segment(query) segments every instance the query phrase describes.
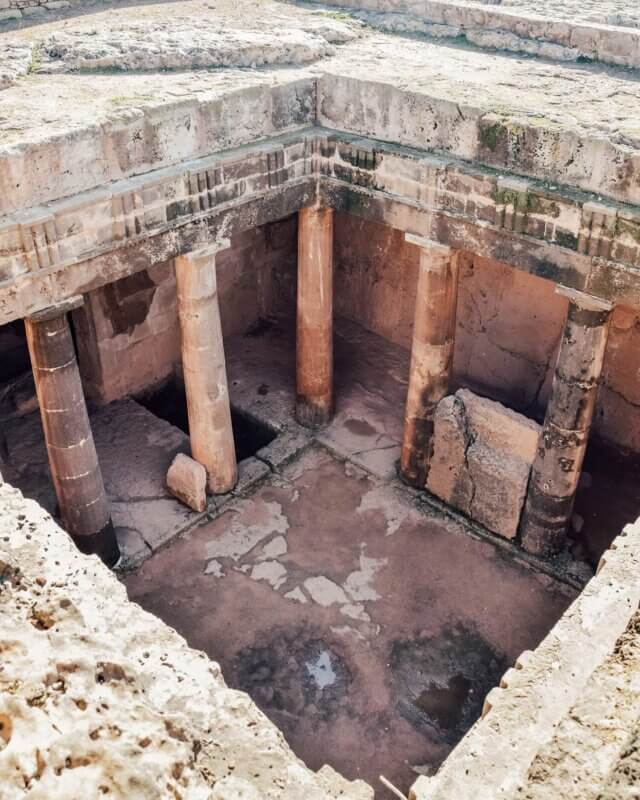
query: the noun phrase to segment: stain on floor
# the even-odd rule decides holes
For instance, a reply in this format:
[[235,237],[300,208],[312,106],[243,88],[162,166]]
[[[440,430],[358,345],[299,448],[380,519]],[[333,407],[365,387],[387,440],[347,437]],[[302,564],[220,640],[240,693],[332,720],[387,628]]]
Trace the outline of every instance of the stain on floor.
[[362,778],[373,784],[380,798],[390,797],[377,780],[381,773],[406,793],[418,774],[433,772],[480,713],[484,696],[522,651],[536,646],[574,597],[576,591],[515,561],[487,542],[471,538],[457,522],[420,510],[410,489],[372,475],[314,445],[247,496],[233,499],[218,517],[169,544],[125,579],[130,597],[177,629],[192,644],[219,662],[229,685],[247,691],[282,731],[295,752],[314,770],[328,763],[350,778]]

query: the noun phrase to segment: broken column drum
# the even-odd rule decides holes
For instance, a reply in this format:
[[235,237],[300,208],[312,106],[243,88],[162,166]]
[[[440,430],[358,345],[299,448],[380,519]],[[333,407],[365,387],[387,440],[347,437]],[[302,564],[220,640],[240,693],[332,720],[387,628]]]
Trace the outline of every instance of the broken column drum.
[[47,309],[25,320],[26,335],[33,371],[51,472],[59,507],[59,512],[65,528],[83,553],[96,553],[109,565],[114,565],[120,556],[111,520],[109,507],[91,429],[71,332],[66,311],[79,305],[81,300],[77,299],[61,308]]
[[405,239],[420,248],[420,257],[409,380],[406,403],[400,469],[403,480],[419,489],[425,487],[433,445],[434,417],[436,406],[448,392],[454,348],[458,279],[458,254],[450,248],[408,233]]
[[532,471],[521,526],[522,546],[531,553],[546,556],[559,552],[565,544],[566,531],[571,515],[592,421],[605,352],[611,311],[611,305],[581,293],[567,290],[558,290],[569,297],[569,307],[553,379],[551,393]]
[[296,370],[297,393],[296,416],[299,423],[310,428],[320,427],[329,421],[333,408],[333,210],[328,208],[306,208],[299,211],[298,248]]
[[207,470],[209,490],[215,494],[228,493],[237,483],[237,470],[221,324],[217,291],[215,255],[221,248],[215,246],[179,257],[175,261],[178,307],[182,341],[182,360],[188,411],[189,430],[192,456]]

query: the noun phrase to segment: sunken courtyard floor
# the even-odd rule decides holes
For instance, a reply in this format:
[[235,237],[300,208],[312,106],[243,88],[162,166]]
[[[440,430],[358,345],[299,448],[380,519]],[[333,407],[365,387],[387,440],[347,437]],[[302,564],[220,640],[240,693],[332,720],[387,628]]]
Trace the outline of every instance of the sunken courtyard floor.
[[316,443],[246,496],[234,499],[217,518],[184,535],[154,555],[125,580],[131,598],[178,630],[192,646],[203,650],[220,663],[228,684],[246,691],[281,730],[296,753],[314,770],[327,762],[350,778],[364,778],[384,797],[377,775],[382,774],[406,792],[418,773],[432,773],[480,713],[485,694],[520,653],[537,645],[575,596],[577,591],[516,561],[491,543],[468,536],[460,523],[419,509],[410,493],[341,460]]
[[[246,691],[283,732],[293,749],[313,769],[328,763],[349,778],[364,778],[385,799],[391,796],[377,780],[381,773],[406,793],[419,773],[432,774],[480,713],[484,696],[523,650],[535,648],[576,595],[578,582],[566,561],[540,571],[541,564],[441,508],[397,479],[409,353],[349,321],[336,319],[336,413],[330,425],[313,437],[291,418],[295,399],[295,351],[292,325],[268,319],[225,342],[231,399],[235,412],[240,484],[230,496],[211,499],[206,513],[195,514],[168,495],[165,472],[177,452],[189,452],[183,390],[168,385],[152,397],[121,400],[93,412],[91,423],[127,573],[123,578],[131,598],[175,628],[191,644],[219,662],[229,685]],[[592,442],[585,462],[593,484],[579,492],[576,509],[585,519],[580,553],[592,566],[622,527],[640,514],[640,465]],[[55,500],[37,411],[4,425],[2,444],[7,479],[55,514]],[[261,430],[243,429],[243,419]]]

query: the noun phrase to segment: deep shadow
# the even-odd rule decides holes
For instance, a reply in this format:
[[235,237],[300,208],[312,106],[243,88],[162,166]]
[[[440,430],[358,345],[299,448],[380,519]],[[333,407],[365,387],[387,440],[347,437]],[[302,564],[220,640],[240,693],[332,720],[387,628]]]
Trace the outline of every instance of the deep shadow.
[[[175,377],[151,392],[135,397],[138,402],[159,418],[168,422],[189,435],[189,429],[186,397],[183,384]],[[273,429],[246,415],[232,409],[231,414],[237,462],[241,461],[252,456],[275,439],[277,434]]]
[[603,552],[610,547],[616,536],[620,534],[626,524],[635,522],[640,516],[640,454],[626,454],[592,436],[587,449],[583,470],[583,475],[576,498],[575,511],[584,521],[582,530],[571,534],[576,556],[585,559],[595,568]]

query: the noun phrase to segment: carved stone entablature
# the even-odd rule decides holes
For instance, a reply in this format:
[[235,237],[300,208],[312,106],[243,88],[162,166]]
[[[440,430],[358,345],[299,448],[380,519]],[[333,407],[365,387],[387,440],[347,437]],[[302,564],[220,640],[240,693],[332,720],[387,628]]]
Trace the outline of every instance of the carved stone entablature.
[[[476,224],[488,224],[498,229],[544,241],[583,255],[596,256],[631,265],[640,265],[640,210],[620,204],[602,205],[585,192],[549,185],[542,182],[501,175],[492,170],[402,147],[364,140],[342,134],[325,135],[319,150],[319,173],[323,176],[427,206],[435,212],[461,216]],[[358,156],[362,151],[371,153],[366,161]]]
[[276,144],[238,150],[159,170],[134,178],[115,182],[106,187],[0,219],[0,281],[9,281],[24,273],[53,268],[90,258],[96,254],[188,222],[226,204],[246,201],[310,174],[310,150],[303,139],[284,139]]
[[[309,129],[113,183],[102,188],[5,217],[0,224],[0,323],[20,315],[19,303],[12,312],[11,285],[19,280],[22,294],[28,294],[25,281],[46,280],[49,287],[65,271],[133,244],[143,248],[163,237],[164,245],[156,249],[171,258],[194,243],[187,226],[221,216],[261,202],[271,205],[263,219],[300,210],[290,206],[297,187],[302,187],[300,202],[305,203],[321,194],[324,204],[411,232],[420,231],[456,249],[470,250],[583,291],[632,306],[640,306],[640,285],[637,268],[640,264],[640,208],[600,200],[587,193],[498,173],[491,169],[426,152],[318,128]],[[94,273],[86,291],[114,279],[113,274]],[[130,271],[144,268],[144,259],[131,259]],[[283,192],[289,192],[287,203],[276,203]],[[251,225],[255,216],[247,215],[246,224]],[[166,237],[175,231],[169,247]],[[115,271],[121,277],[124,266]]]

